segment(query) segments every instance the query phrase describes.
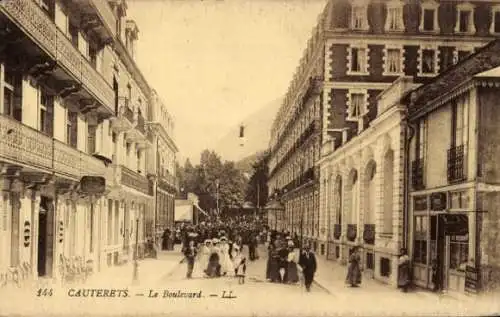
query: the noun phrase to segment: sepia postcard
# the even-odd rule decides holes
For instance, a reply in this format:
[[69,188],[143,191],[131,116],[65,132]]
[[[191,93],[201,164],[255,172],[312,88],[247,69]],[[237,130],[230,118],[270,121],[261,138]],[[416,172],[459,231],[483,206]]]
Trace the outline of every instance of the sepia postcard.
[[500,312],[500,0],[0,0],[0,316],[315,316],[499,316]]

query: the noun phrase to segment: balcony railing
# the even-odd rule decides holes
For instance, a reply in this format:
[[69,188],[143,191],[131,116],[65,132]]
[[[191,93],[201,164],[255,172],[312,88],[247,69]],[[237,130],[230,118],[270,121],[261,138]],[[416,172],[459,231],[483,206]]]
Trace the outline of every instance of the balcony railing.
[[466,179],[465,168],[464,169],[465,163],[464,145],[459,146],[455,147],[449,149],[447,155],[448,160],[447,161],[447,177],[449,183],[453,183],[462,181]]
[[13,162],[37,167],[47,169],[52,169],[53,165],[53,142],[52,138],[37,130],[31,128],[18,121],[0,114],[0,157]]
[[111,107],[114,103],[114,95],[111,87],[98,72],[94,69],[86,58],[76,49],[68,38],[57,28],[55,24],[48,16],[41,7],[31,0],[10,0],[1,2],[0,9],[6,13],[20,29],[24,30],[35,43],[63,66],[67,72],[85,87],[87,91],[94,95],[101,104],[111,110]]
[[352,242],[353,240],[354,242],[357,236],[357,224],[348,224],[347,227],[347,235],[346,235],[348,240]]
[[334,234],[333,232],[334,237],[336,240],[340,239],[342,231],[342,225],[340,224],[334,224]]
[[0,157],[5,160],[17,163],[44,169],[72,179],[76,181],[85,175],[96,175],[105,176],[108,182],[111,180],[107,177],[107,169],[103,162],[87,153],[78,150],[65,143],[59,141],[6,116],[0,115],[0,134],[5,137],[0,138]]
[[124,166],[120,166],[121,172],[121,184],[134,189],[145,194],[149,194],[149,182],[147,178],[139,173],[135,172]]
[[363,240],[368,244],[374,244],[375,240],[375,224],[366,224],[364,225]]
[[412,170],[412,185],[414,190],[420,190],[424,188],[425,187],[424,180],[424,161],[421,159],[417,159],[413,161],[412,162],[411,166]]
[[144,136],[146,136],[145,121],[145,120],[141,113],[140,112],[137,116],[137,122],[136,129],[141,132]]

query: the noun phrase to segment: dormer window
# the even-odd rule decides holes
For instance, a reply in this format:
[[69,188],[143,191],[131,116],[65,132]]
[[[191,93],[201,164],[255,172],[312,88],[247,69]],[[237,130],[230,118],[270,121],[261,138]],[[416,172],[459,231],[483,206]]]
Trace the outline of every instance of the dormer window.
[[490,29],[490,33],[495,34],[500,34],[500,5],[497,5],[492,7],[492,21]]
[[354,30],[367,30],[368,28],[367,10],[367,6],[366,1],[360,0],[353,2],[351,13],[351,28]]
[[475,33],[474,20],[474,6],[469,3],[464,3],[457,5],[457,21],[455,27],[455,33],[464,33],[471,34]]
[[422,10],[420,26],[419,30],[422,32],[439,32],[438,17],[438,12],[439,4],[434,1],[427,1],[422,4]]
[[387,3],[387,16],[386,23],[385,27],[386,31],[404,31],[403,10],[403,2],[399,0],[395,0]]

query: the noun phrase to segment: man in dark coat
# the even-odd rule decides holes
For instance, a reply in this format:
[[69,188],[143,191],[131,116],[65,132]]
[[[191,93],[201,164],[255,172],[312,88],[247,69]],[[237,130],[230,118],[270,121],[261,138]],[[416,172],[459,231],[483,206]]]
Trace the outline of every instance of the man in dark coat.
[[299,260],[299,265],[302,269],[306,289],[309,293],[312,282],[314,279],[314,275],[316,271],[317,267],[316,257],[310,250],[310,246],[306,245],[303,252],[301,254]]

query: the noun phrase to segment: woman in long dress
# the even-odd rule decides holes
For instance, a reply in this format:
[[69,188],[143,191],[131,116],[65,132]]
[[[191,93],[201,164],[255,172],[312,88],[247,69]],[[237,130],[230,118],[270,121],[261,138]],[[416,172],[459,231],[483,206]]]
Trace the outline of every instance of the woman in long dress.
[[228,275],[232,275],[234,272],[233,264],[230,258],[229,251],[229,244],[227,243],[227,239],[226,237],[222,237],[220,241],[220,250],[219,252],[221,268],[221,274],[224,276]]
[[354,247],[353,251],[349,258],[349,263],[347,275],[346,279],[346,283],[351,285],[349,286],[353,287],[358,287],[359,284],[361,284],[361,279],[360,260],[361,262],[359,251],[359,247],[355,246],[357,247]]
[[410,261],[405,248],[401,249],[401,254],[399,258],[398,271],[398,286],[403,292],[407,292],[408,289],[410,284]]
[[245,280],[246,268],[246,258],[242,253],[239,246],[235,245],[234,247],[233,258],[234,271],[235,275],[238,279],[238,283],[240,284],[244,284]]
[[210,250],[210,253],[207,267],[205,271],[205,274],[209,277],[219,277],[220,275],[220,260],[218,243],[218,239],[213,238],[212,242],[212,246]]
[[298,282],[299,281],[297,265],[298,259],[296,251],[295,253],[294,245],[293,241],[289,240],[288,245],[288,247],[289,251],[287,260],[288,264],[286,280],[287,283],[294,284]]
[[211,253],[212,241],[208,239],[206,240],[205,240],[203,246],[202,244],[198,253],[198,258],[195,264],[195,273],[198,277],[202,277],[205,270],[208,267],[209,259]]

